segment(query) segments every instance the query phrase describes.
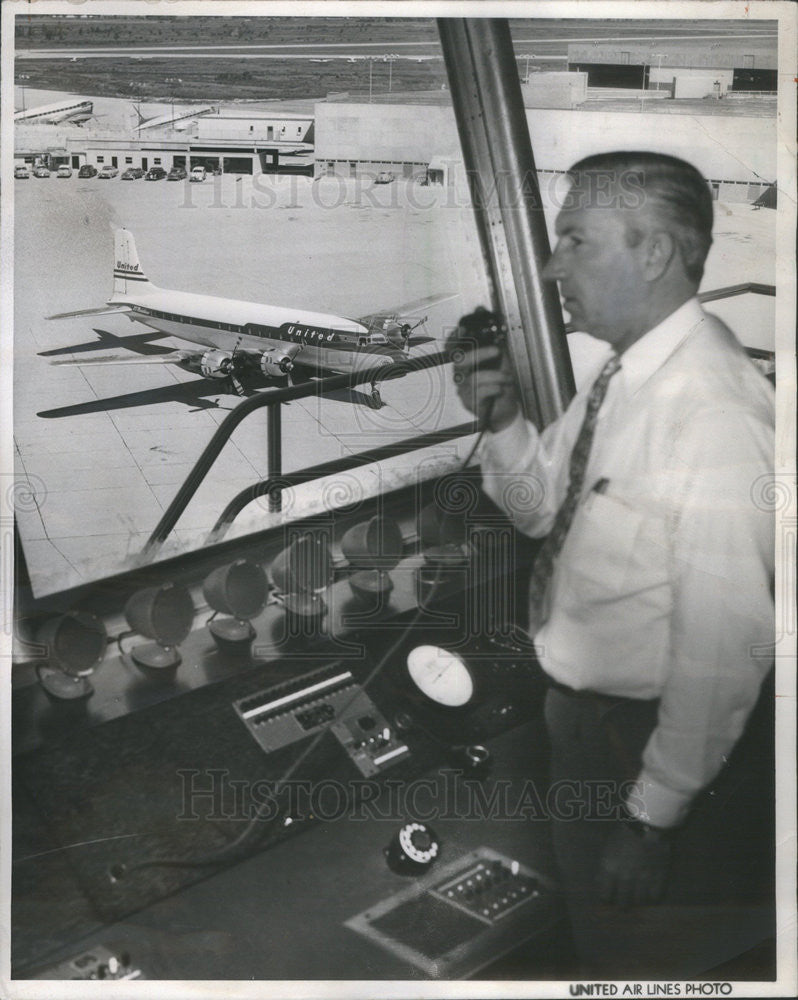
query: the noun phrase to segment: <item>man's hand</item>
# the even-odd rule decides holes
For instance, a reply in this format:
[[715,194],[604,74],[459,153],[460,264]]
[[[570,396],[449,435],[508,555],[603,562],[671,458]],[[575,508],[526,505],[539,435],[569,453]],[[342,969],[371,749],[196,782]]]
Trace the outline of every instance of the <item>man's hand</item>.
[[609,903],[614,902],[623,907],[658,902],[663,896],[671,854],[671,849],[668,837],[649,828],[638,832],[623,824],[619,824],[608,840],[599,866],[598,885],[602,901]]
[[460,400],[466,408],[477,416],[481,427],[497,432],[508,426],[514,420],[520,409],[514,380],[507,355],[494,345],[462,352],[462,359],[454,358],[454,380]]

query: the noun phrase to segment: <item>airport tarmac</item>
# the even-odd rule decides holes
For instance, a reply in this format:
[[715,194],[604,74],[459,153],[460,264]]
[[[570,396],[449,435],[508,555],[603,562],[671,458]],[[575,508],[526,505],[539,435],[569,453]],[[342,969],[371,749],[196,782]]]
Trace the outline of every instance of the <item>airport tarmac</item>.
[[[220,421],[239,400],[225,385],[164,365],[54,367],[38,353],[103,339],[102,353],[126,353],[114,339],[141,335],[147,329],[118,315],[47,321],[48,314],[101,305],[111,293],[112,228],[125,225],[134,234],[144,271],[159,286],[356,317],[442,292],[458,295],[426,312],[428,334],[441,339],[462,313],[487,299],[469,213],[459,208],[412,208],[399,184],[377,186],[304,178],[241,178],[230,175],[199,184],[88,179],[30,179],[15,186],[15,441],[18,473],[33,492],[19,506],[19,524],[35,589],[41,593],[117,571],[135,557]],[[308,398],[283,407],[283,468],[290,471],[467,420],[442,368],[384,383],[382,410],[346,401]],[[178,524],[164,551],[201,543],[224,505],[244,486],[267,476],[266,413],[260,410],[239,427]],[[377,489],[375,470],[338,477],[339,491]],[[237,531],[264,525],[265,508],[254,503]],[[156,343],[176,347],[188,345],[165,337]],[[157,390],[143,406],[138,395]]]
[[[220,421],[239,400],[225,386],[170,366],[53,367],[39,352],[104,339],[103,353],[126,353],[114,340],[144,334],[147,328],[116,315],[47,322],[48,314],[102,305],[111,292],[112,228],[125,225],[134,234],[144,271],[159,286],[335,313],[352,318],[435,294],[457,293],[429,311],[428,333],[440,340],[463,313],[489,300],[471,212],[453,192],[401,182],[375,187],[369,179],[223,176],[199,184],[87,179],[32,179],[15,182],[15,437],[19,526],[36,594],[44,594],[112,574],[132,563]],[[467,420],[445,369],[436,369],[383,384],[381,411],[347,401],[309,398],[288,404],[283,411],[283,465],[287,472]],[[201,545],[221,509],[241,488],[267,476],[266,413],[260,410],[239,427],[164,546],[163,554]],[[747,281],[774,283],[775,212],[738,205],[716,205],[716,237],[702,288],[714,288]],[[412,480],[419,464],[428,476],[455,466],[471,441],[464,438],[459,447],[450,445],[302,488],[286,498],[287,515],[341,503]],[[711,305],[751,346],[772,347],[773,300],[750,295]],[[235,533],[252,531],[273,521],[264,503],[252,503],[236,523]],[[578,334],[571,339],[578,379],[601,345]],[[181,348],[187,344],[165,338],[152,343]],[[38,415],[71,407],[62,417]]]

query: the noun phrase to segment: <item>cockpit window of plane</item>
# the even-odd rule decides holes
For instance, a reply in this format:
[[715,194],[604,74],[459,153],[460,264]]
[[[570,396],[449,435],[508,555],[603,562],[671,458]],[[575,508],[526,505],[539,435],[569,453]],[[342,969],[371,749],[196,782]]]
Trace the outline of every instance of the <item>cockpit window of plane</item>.
[[[90,92],[94,117],[82,123],[15,124],[16,151],[32,165],[71,167],[70,179],[33,179],[15,188],[15,425],[18,467],[29,501],[18,506],[18,525],[35,595],[40,596],[117,573],[137,564],[204,547],[227,504],[255,483],[338,462],[338,472],[283,491],[279,513],[265,496],[248,503],[224,528],[225,538],[243,536],[335,505],[348,504],[455,468],[472,445],[471,417],[458,402],[448,364],[407,371],[402,364],[439,353],[458,317],[488,301],[488,290],[436,25],[432,19],[346,18],[336,39],[352,46],[314,59],[268,50],[273,40],[256,34],[269,58],[241,62],[209,48],[215,78],[211,86],[194,58],[136,59],[154,18],[128,18],[116,44],[130,47],[123,73],[107,79],[107,59],[87,65],[80,49],[91,26],[78,18],[60,18],[56,34],[45,18],[33,17],[17,28],[16,109],[68,109]],[[267,407],[255,411],[233,432],[173,525],[159,532],[165,514],[223,420],[245,399],[294,385],[307,391],[281,404],[278,456]],[[203,18],[157,18],[182,45],[202,43]],[[324,36],[317,19],[285,18],[282,27],[285,44]],[[30,52],[45,44],[71,50],[57,77]],[[318,393],[323,379],[374,370],[374,379]],[[361,468],[346,468],[346,458],[398,445]]]

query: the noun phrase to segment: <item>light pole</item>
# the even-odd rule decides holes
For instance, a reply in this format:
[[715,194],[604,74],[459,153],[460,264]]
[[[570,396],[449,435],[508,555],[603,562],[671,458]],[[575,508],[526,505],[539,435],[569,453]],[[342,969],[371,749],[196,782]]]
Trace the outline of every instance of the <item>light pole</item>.
[[658,53],[656,54],[652,54],[650,58],[655,58],[658,60],[657,71],[657,85],[656,89],[659,90],[660,88],[660,77],[661,71],[662,59],[667,57],[668,54]]
[[369,55],[369,103],[373,102],[372,101],[373,77],[373,57]]
[[26,111],[25,94],[25,83],[21,81],[28,81],[30,76],[22,73],[19,77],[22,94],[22,111]]
[[395,59],[399,58],[397,54],[389,54],[384,57],[388,60],[389,66],[389,94],[392,90],[392,64]]

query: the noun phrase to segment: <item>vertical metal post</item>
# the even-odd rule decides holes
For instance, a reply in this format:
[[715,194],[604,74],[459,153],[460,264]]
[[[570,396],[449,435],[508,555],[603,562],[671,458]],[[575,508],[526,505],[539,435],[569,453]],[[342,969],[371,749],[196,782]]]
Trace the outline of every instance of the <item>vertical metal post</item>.
[[495,307],[503,313],[509,328],[509,346],[527,416],[541,427],[558,418],[575,390],[557,287],[541,280],[541,270],[551,253],[513,47],[507,20],[442,18],[437,21],[482,247],[492,285]]
[[[281,404],[277,403],[267,406],[267,422],[268,474],[269,480],[275,480],[282,475]],[[269,493],[269,511],[278,513],[281,509],[281,488],[277,487]]]

